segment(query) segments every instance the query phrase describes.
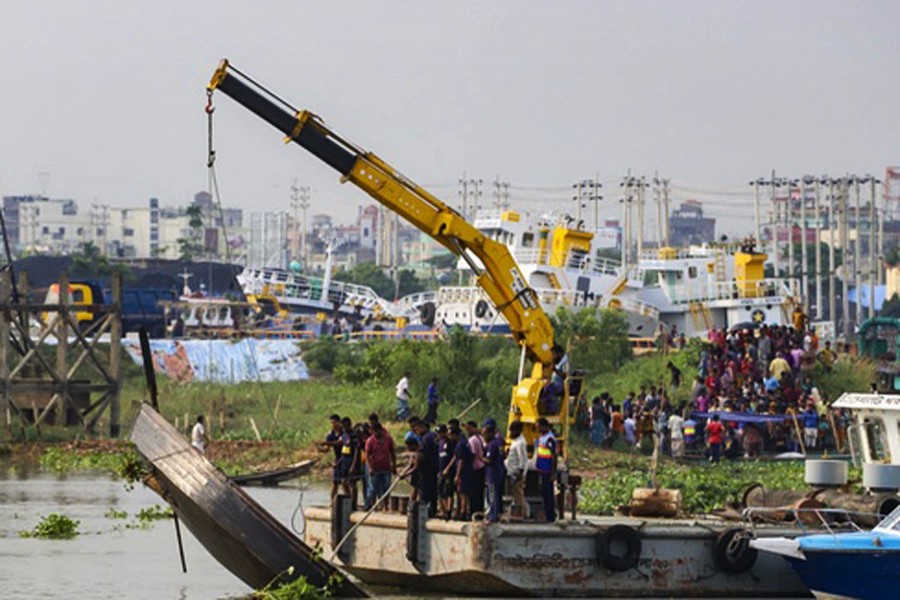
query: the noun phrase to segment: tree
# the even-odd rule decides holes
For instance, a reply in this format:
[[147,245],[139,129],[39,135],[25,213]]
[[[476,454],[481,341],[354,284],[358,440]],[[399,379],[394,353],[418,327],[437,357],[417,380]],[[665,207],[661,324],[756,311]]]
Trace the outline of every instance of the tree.
[[179,256],[179,260],[187,261],[191,261],[203,254],[204,248],[201,242],[203,222],[203,216],[201,207],[197,205],[190,205],[185,210],[185,214],[188,218],[188,225],[191,230],[190,237],[178,238],[176,241],[178,245]]
[[91,241],[80,244],[78,252],[72,255],[72,264],[73,274],[77,273],[87,277],[93,277],[106,275],[110,273],[110,264],[108,258],[102,255],[99,247]]
[[418,292],[428,289],[429,280],[423,280],[415,275],[411,269],[402,269],[398,271],[399,285],[381,268],[372,263],[357,263],[352,269],[338,271],[334,276],[335,280],[371,287],[380,297],[394,299],[396,290],[399,297]]
[[892,297],[884,302],[880,316],[892,318],[900,318],[900,296],[893,294]]
[[631,346],[628,336],[628,322],[620,311],[609,309],[596,310],[591,308],[585,308],[575,312],[560,306],[551,318],[554,325],[556,342],[565,348],[570,347],[570,358],[573,368],[586,370],[592,375],[611,372],[619,368],[632,357]]

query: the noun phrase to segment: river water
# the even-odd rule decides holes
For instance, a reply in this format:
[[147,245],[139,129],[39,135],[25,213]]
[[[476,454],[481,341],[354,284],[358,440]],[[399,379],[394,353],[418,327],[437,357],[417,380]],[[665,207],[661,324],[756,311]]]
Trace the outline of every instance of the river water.
[[[136,527],[138,510],[165,504],[156,494],[139,484],[127,492],[122,482],[101,474],[60,475],[9,469],[0,462],[0,598],[7,600],[46,598],[139,599],[173,599],[186,600],[242,597],[253,591],[214,560],[185,527],[181,527],[188,572],[182,573],[178,554],[174,522],[170,519],[151,521],[149,528]],[[327,503],[327,490],[319,486],[306,487],[247,488],[250,494],[275,517],[290,527],[292,518],[295,530],[303,528],[302,515],[294,514],[302,495],[303,505]],[[20,537],[19,531],[32,529],[42,517],[55,512],[80,521],[78,537],[70,540],[47,540]],[[109,516],[110,509],[128,512],[125,519]]]

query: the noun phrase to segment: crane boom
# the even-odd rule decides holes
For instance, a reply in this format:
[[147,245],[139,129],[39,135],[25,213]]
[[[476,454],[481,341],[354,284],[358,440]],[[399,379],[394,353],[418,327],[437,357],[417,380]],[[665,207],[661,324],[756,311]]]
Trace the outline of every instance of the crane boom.
[[[560,425],[562,430],[558,438],[562,455],[566,453],[569,426],[571,422],[568,379],[559,405],[549,404],[541,399],[545,384],[554,367],[554,331],[551,323],[508,248],[479,231],[452,208],[406,177],[379,157],[340,137],[317,116],[306,110],[299,110],[279,98],[223,60],[208,84],[208,95],[219,90],[270,124],[285,135],[285,143],[294,142],[339,172],[342,182],[350,181],[390,210],[403,217],[456,255],[464,258],[477,276],[476,282],[507,321],[523,353],[519,379],[512,391],[508,422],[520,421],[529,444],[538,436],[537,421],[541,417]],[[533,362],[530,376],[525,376],[525,356]]]
[[[210,81],[209,90],[219,90],[282,132],[286,142],[295,142],[340,173],[343,181],[349,181],[430,236],[453,253],[464,258],[477,275],[477,283],[507,320],[517,342],[524,347],[529,358],[545,367],[552,366],[553,329],[550,322],[507,247],[484,235],[452,208],[406,177],[379,157],[341,138],[312,113],[305,110],[290,112],[259,91],[252,83],[234,72],[227,60],[223,60]],[[472,254],[481,262],[482,268],[472,259]]]

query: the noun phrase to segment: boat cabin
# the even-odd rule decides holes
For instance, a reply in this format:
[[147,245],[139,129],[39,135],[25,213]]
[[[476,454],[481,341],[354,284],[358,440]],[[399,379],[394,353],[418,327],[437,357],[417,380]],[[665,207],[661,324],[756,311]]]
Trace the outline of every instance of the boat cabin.
[[900,465],[900,395],[845,393],[833,404],[834,408],[845,409],[850,411],[854,421],[848,431],[852,451],[865,464],[887,464]]

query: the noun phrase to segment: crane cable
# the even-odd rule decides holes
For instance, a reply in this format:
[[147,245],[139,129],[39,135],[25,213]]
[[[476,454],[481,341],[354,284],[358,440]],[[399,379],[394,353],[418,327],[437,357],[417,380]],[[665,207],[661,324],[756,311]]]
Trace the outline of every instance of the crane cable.
[[[221,222],[222,235],[225,243],[225,255],[227,263],[232,267],[232,280],[236,279],[236,270],[231,258],[230,245],[227,235],[224,214],[222,207],[221,196],[215,168],[216,152],[214,145],[214,120],[213,116],[215,109],[213,102],[213,90],[207,88],[207,102],[204,110],[207,115],[208,124],[207,149],[208,188],[213,195],[215,207],[218,211],[218,215]],[[256,353],[248,348],[247,352],[255,372],[255,380],[273,421],[272,429],[277,425],[275,410],[263,384],[260,368],[257,358],[258,347]]]

